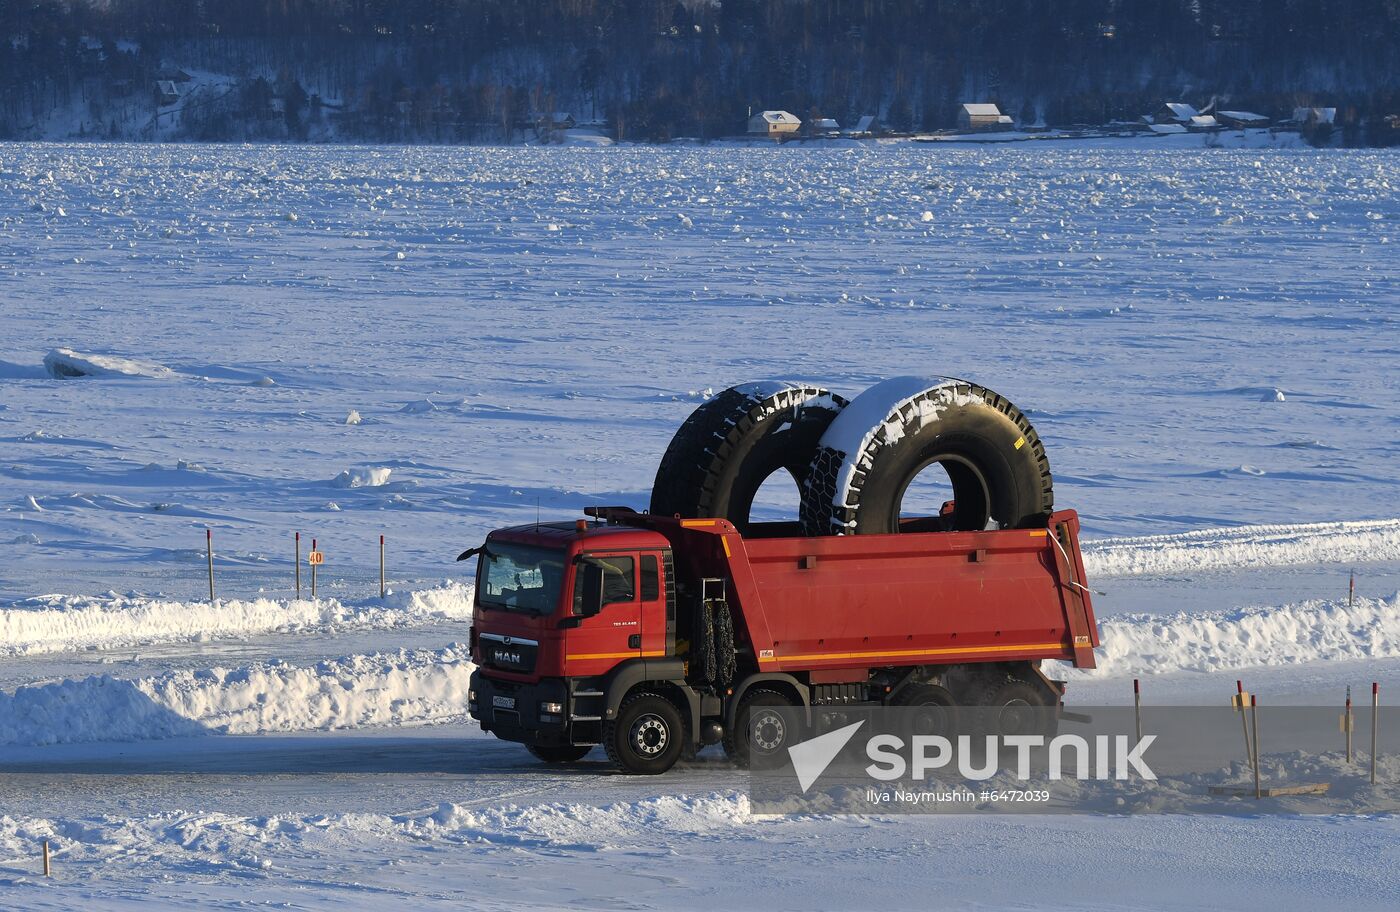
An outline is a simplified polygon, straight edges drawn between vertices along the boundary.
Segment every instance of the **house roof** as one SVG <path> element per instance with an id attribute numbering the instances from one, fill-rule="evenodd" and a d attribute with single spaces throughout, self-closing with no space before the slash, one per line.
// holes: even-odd
<path id="1" fill-rule="evenodd" d="M 988 116 L 997 117 L 1001 116 L 1001 112 L 996 104 L 988 103 L 964 103 L 961 108 L 970 116 Z"/>
<path id="2" fill-rule="evenodd" d="M 818 120 L 814 123 L 816 127 L 821 129 L 834 130 L 839 129 L 839 124 L 835 119 L 829 118 L 823 118 Z"/>
<path id="3" fill-rule="evenodd" d="M 1218 126 L 1218 121 L 1213 115 L 1196 115 L 1191 118 L 1191 125 L 1199 127 L 1209 127 Z"/>
<path id="4" fill-rule="evenodd" d="M 1168 102 L 1163 106 L 1171 111 L 1172 115 L 1179 121 L 1187 121 L 1199 115 L 1198 110 L 1191 105 L 1184 103 L 1174 103 Z"/>
<path id="5" fill-rule="evenodd" d="M 874 115 L 864 115 L 859 118 L 855 128 L 855 132 L 869 132 L 873 127 L 875 119 Z"/>
<path id="6" fill-rule="evenodd" d="M 1176 123 L 1168 124 L 1152 124 L 1148 126 L 1151 132 L 1159 134 L 1174 134 L 1187 132 L 1184 125 Z"/>
<path id="7" fill-rule="evenodd" d="M 795 123 L 800 123 L 800 120 L 789 112 L 778 110 L 764 111 L 754 115 L 770 123 L 782 123 L 786 124 Z"/>
<path id="8" fill-rule="evenodd" d="M 1219 116 L 1240 121 L 1258 121 L 1263 122 L 1269 119 L 1267 116 L 1247 111 L 1218 111 Z"/>

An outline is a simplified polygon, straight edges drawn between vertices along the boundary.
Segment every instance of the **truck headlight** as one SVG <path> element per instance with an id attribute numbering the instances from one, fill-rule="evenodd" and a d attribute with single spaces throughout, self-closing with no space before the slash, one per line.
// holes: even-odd
<path id="1" fill-rule="evenodd" d="M 469 687 L 468 694 L 468 702 L 473 703 L 477 702 L 477 694 L 475 690 Z"/>
<path id="2" fill-rule="evenodd" d="M 539 707 L 540 713 L 558 715 L 563 713 L 563 704 L 559 702 L 540 702 Z"/>

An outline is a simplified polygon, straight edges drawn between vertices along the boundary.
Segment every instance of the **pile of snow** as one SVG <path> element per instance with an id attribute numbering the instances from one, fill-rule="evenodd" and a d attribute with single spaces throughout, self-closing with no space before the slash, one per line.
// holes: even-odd
<path id="1" fill-rule="evenodd" d="M 330 485 L 339 488 L 345 488 L 378 487 L 387 484 L 392 472 L 392 468 L 382 467 L 345 469 L 330 481 Z"/>
<path id="2" fill-rule="evenodd" d="M 1400 519 L 1285 525 L 1262 525 L 1209 529 L 1177 534 L 1103 539 L 1082 544 L 1086 572 L 1090 577 L 1147 575 L 1320 563 L 1355 563 L 1371 561 L 1400 560 Z"/>
<path id="3" fill-rule="evenodd" d="M 22 686 L 12 694 L 0 694 L 0 744 L 22 745 L 155 739 L 204 733 L 242 734 L 337 729 L 463 720 L 466 713 L 468 684 L 474 667 L 464 645 L 438 649 L 351 656 L 301 667 L 274 661 L 236 669 L 217 668 L 173 671 L 132 681 L 103 676 Z"/>
<path id="4" fill-rule="evenodd" d="M 174 372 L 168 368 L 158 364 L 111 355 L 80 353 L 68 348 L 58 348 L 49 352 L 44 358 L 44 365 L 49 375 L 56 379 L 84 377 L 137 377 L 163 379 L 174 376 Z"/>
<path id="5" fill-rule="evenodd" d="M 1205 672 L 1263 666 L 1280 666 L 1349 659 L 1400 658 L 1400 593 L 1388 599 L 1359 598 L 1350 607 L 1345 601 L 1313 600 L 1289 605 L 1167 615 L 1128 615 L 1100 620 L 1102 647 L 1096 651 L 1098 667 L 1092 670 L 1059 669 L 1071 676 L 1105 678 L 1176 672 Z"/>
<path id="6" fill-rule="evenodd" d="M 453 581 L 438 587 L 349 602 L 332 599 L 305 600 L 261 598 L 247 600 L 185 601 L 131 596 L 79 596 L 47 595 L 13 602 L 0 609 L 0 654 L 35 654 L 85 649 L 107 649 L 159 643 L 212 640 L 270 633 L 337 631 L 351 629 L 391 629 L 445 620 L 464 620 L 470 617 L 473 587 Z"/>

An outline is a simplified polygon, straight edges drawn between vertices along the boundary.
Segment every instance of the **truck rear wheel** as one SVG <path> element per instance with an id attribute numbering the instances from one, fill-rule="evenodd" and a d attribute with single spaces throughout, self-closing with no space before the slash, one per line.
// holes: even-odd
<path id="1" fill-rule="evenodd" d="M 765 480 L 784 469 L 790 473 L 801 490 L 819 439 L 844 405 L 845 400 L 816 385 L 775 381 L 746 384 L 726 389 L 697 408 L 677 431 L 660 463 L 652 491 L 650 513 L 688 518 L 726 518 L 742 532 L 747 531 L 754 499 Z"/>
<path id="2" fill-rule="evenodd" d="M 790 700 L 776 691 L 759 689 L 746 694 L 736 713 L 733 729 L 724 733 L 723 747 L 730 760 L 743 768 L 772 769 L 786 761 L 788 748 L 801 741 L 803 736 L 799 726 L 795 725 L 794 707 Z"/>
<path id="3" fill-rule="evenodd" d="M 911 531 L 968 530 L 1044 527 L 1053 508 L 1052 480 L 1044 449 L 1032 425 L 1012 403 L 991 390 L 959 380 L 900 377 L 874 385 L 841 411 L 823 435 L 804 487 L 801 514 L 806 535 L 895 533 L 901 531 L 901 506 L 910 484 L 925 469 L 936 464 L 946 473 L 953 495 L 952 514 L 903 528 Z"/>
<path id="4" fill-rule="evenodd" d="M 987 687 L 983 698 L 986 733 L 1000 736 L 1013 735 L 1053 735 L 1056 727 L 1046 696 L 1042 690 L 1025 681 L 1011 678 Z"/>
<path id="5" fill-rule="evenodd" d="M 677 707 L 663 696 L 650 692 L 640 692 L 625 698 L 615 718 L 604 723 L 603 740 L 609 759 L 629 773 L 647 775 L 665 773 L 680 759 L 685 737 L 683 719 Z"/>
<path id="6" fill-rule="evenodd" d="M 578 762 L 591 751 L 591 745 L 563 745 L 557 746 L 527 745 L 527 750 L 536 758 L 544 762 L 557 764 Z"/>
<path id="7" fill-rule="evenodd" d="M 905 708 L 902 713 L 902 727 L 909 735 L 940 735 L 951 738 L 957 734 L 958 714 L 955 700 L 951 692 L 939 685 L 923 683 L 908 685 L 898 692 L 892 701 L 892 705 Z"/>

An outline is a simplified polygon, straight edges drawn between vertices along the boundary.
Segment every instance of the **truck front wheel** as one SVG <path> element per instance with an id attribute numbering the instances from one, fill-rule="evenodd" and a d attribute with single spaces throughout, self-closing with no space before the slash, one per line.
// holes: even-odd
<path id="1" fill-rule="evenodd" d="M 663 773 L 670 769 L 680 757 L 685 739 L 683 720 L 680 712 L 672 702 L 656 693 L 642 692 L 630 696 L 624 700 L 615 718 L 604 724 L 603 741 L 609 758 L 627 772 L 635 774 L 652 775 Z"/>

